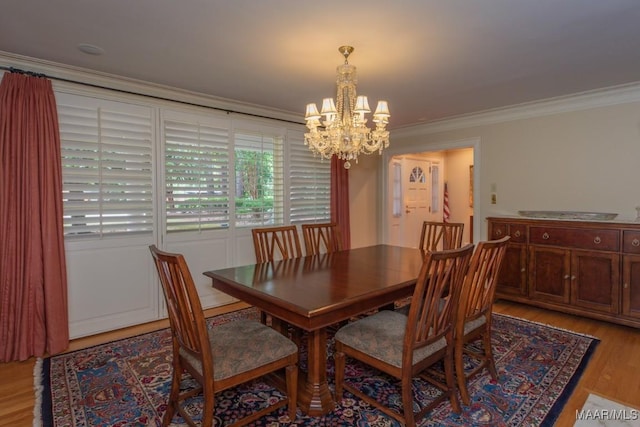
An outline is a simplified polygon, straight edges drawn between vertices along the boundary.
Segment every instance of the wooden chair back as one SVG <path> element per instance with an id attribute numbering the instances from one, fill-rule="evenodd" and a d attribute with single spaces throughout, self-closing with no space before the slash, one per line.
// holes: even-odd
<path id="1" fill-rule="evenodd" d="M 237 421 L 232 425 L 244 425 L 288 404 L 288 414 L 291 421 L 295 420 L 297 403 L 298 349 L 295 344 L 274 330 L 253 320 L 240 320 L 215 326 L 210 334 L 194 282 L 183 255 L 161 251 L 153 245 L 149 247 L 160 278 L 171 325 L 173 354 L 171 391 L 162 424 L 168 427 L 177 411 L 190 426 L 212 427 L 216 392 L 245 383 L 262 376 L 284 369 L 288 399 L 277 400 Z M 179 403 L 199 393 L 203 394 L 202 422 L 197 425 L 188 410 Z M 201 385 L 198 389 L 181 390 L 181 378 L 185 371 Z M 214 359 L 213 354 L 223 355 L 235 363 L 218 358 Z M 245 341 L 245 345 L 238 344 L 239 335 Z M 218 331 L 217 335 L 213 335 L 214 330 Z"/>
<path id="2" fill-rule="evenodd" d="M 479 317 L 491 311 L 494 300 L 498 276 L 506 251 L 510 236 L 505 236 L 504 238 L 497 240 L 479 242 L 470 263 L 469 270 L 465 279 L 460 300 L 460 314 L 457 321 L 457 328 L 464 328 L 464 324 L 469 321 Z"/>
<path id="3" fill-rule="evenodd" d="M 420 238 L 419 249 L 426 251 L 434 251 L 460 248 L 462 244 L 464 225 L 463 223 L 451 223 L 428 221 L 423 222 Z"/>
<path id="4" fill-rule="evenodd" d="M 466 405 L 470 404 L 470 397 L 467 385 L 468 379 L 476 375 L 486 367 L 494 381 L 499 380 L 493 356 L 491 339 L 492 317 L 492 310 L 499 272 L 506 252 L 510 235 L 498 240 L 479 242 L 473 256 L 462 289 L 455 324 L 455 344 L 454 355 L 456 375 L 461 398 Z M 471 369 L 466 371 L 463 354 L 478 361 Z M 480 338 L 483 346 L 470 348 L 465 345 Z"/>
<path id="5" fill-rule="evenodd" d="M 256 257 L 256 262 L 260 263 L 282 259 L 290 259 L 302 256 L 302 252 L 297 229 L 294 224 L 289 226 L 284 226 L 252 229 L 252 233 L 255 253 Z"/>
<path id="6" fill-rule="evenodd" d="M 314 255 L 322 253 L 330 253 L 342 250 L 342 241 L 339 228 L 336 223 L 320 223 L 316 224 L 302 224 L 302 229 L 304 240 L 306 255 Z"/>
<path id="7" fill-rule="evenodd" d="M 413 352 L 434 342 L 448 334 L 452 339 L 457 304 L 473 251 L 474 245 L 469 244 L 462 248 L 440 251 L 427 251 L 416 285 L 411 301 L 408 316 L 403 355 L 403 366 L 412 367 Z"/>
<path id="8" fill-rule="evenodd" d="M 159 276 L 165 298 L 174 344 L 174 352 L 182 349 L 203 363 L 203 376 L 210 375 L 213 379 L 213 366 L 205 318 L 197 291 L 188 267 L 182 254 L 174 254 L 161 251 L 154 246 L 150 248 Z"/>
<path id="9" fill-rule="evenodd" d="M 470 244 L 462 248 L 426 252 L 413 294 L 408 316 L 393 310 L 384 310 L 349 323 L 339 329 L 335 336 L 335 384 L 336 396 L 342 396 L 343 390 L 347 390 L 403 424 L 412 427 L 443 400 L 449 398 L 453 412 L 460 413 L 460 407 L 457 397 L 454 374 L 454 325 L 457 303 L 473 251 L 474 245 Z M 345 381 L 346 357 L 359 360 L 398 379 L 402 406 L 402 411 L 390 408 L 387 401 L 380 401 L 360 387 Z M 412 379 L 417 375 L 427 380 L 442 392 L 416 412 Z M 444 372 L 438 371 L 434 376 L 432 367 L 443 361 Z"/>

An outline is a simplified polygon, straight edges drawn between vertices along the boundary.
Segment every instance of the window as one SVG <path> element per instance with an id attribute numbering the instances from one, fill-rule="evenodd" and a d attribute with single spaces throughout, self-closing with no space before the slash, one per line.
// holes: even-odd
<path id="1" fill-rule="evenodd" d="M 236 187 L 235 202 L 235 224 L 239 227 L 251 227 L 269 225 L 280 225 L 284 223 L 284 180 L 283 137 L 256 132 L 241 131 L 234 134 L 235 166 L 235 183 Z"/>
<path id="2" fill-rule="evenodd" d="M 409 182 L 414 182 L 423 183 L 423 185 L 426 181 L 426 177 L 421 167 L 414 167 L 411 172 L 409 179 Z"/>
<path id="3" fill-rule="evenodd" d="M 68 93 L 57 93 L 63 164 L 64 236 L 87 236 L 100 237 L 125 233 L 156 233 L 199 232 L 237 227 L 253 227 L 308 222 L 321 222 L 330 220 L 330 162 L 315 158 L 303 142 L 303 133 L 297 130 L 259 125 L 247 120 L 237 121 L 224 117 L 184 110 L 143 105 L 128 99 L 121 101 L 102 99 L 90 94 L 85 96 Z"/>
<path id="4" fill-rule="evenodd" d="M 289 157 L 290 163 L 289 171 L 290 177 L 289 197 L 290 205 L 290 223 L 326 222 L 330 220 L 330 198 L 331 162 L 314 156 L 310 149 L 304 144 L 302 132 L 290 132 L 288 136 Z"/>
<path id="5" fill-rule="evenodd" d="M 393 162 L 392 165 L 392 213 L 393 217 L 402 217 L 402 172 L 401 163 L 397 162 Z"/>
<path id="6" fill-rule="evenodd" d="M 193 117 L 189 120 L 164 119 L 165 170 L 166 232 L 187 231 L 198 231 L 229 227 L 229 131 L 221 124 L 199 122 Z"/>
<path id="7" fill-rule="evenodd" d="M 436 213 L 440 212 L 440 173 L 438 164 L 432 164 L 431 169 L 431 212 Z"/>
<path id="8" fill-rule="evenodd" d="M 63 218 L 65 236 L 88 236 L 99 237 L 121 233 L 153 233 L 153 169 L 152 146 L 152 112 L 150 108 L 63 93 L 57 93 L 61 145 L 64 213 Z"/>

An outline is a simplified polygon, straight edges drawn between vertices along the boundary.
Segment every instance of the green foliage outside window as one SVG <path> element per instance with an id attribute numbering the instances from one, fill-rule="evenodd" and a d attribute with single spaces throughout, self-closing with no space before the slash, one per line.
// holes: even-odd
<path id="1" fill-rule="evenodd" d="M 274 156 L 272 152 L 268 152 L 253 150 L 235 150 L 236 196 L 235 202 L 236 212 L 240 225 L 249 225 L 254 222 L 261 223 L 261 218 L 267 221 L 274 208 Z"/>

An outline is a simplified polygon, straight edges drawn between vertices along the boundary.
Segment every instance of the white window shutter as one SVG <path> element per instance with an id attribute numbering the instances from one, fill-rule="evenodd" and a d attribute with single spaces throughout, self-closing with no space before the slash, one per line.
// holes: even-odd
<path id="1" fill-rule="evenodd" d="M 225 127 L 202 123 L 197 121 L 182 121 L 165 119 L 163 123 L 164 132 L 165 166 L 166 228 L 168 232 L 202 230 L 229 227 L 229 131 Z"/>
<path id="2" fill-rule="evenodd" d="M 57 94 L 63 175 L 64 232 L 66 236 L 102 236 L 119 233 L 152 233 L 154 225 L 153 205 L 152 113 L 151 108 L 69 94 Z"/>
<path id="3" fill-rule="evenodd" d="M 290 181 L 289 197 L 290 201 L 290 223 L 321 222 L 328 222 L 330 218 L 330 161 L 313 155 L 312 151 L 304 144 L 302 132 L 289 132 L 288 136 Z"/>

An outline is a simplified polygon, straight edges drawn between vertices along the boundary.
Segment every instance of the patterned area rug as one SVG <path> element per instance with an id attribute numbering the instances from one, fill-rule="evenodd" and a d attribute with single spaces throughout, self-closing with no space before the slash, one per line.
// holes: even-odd
<path id="1" fill-rule="evenodd" d="M 41 365 L 41 385 L 36 385 L 43 426 L 160 426 L 170 385 L 171 356 L 170 331 L 167 329 L 45 359 Z M 421 422 L 419 426 L 552 426 L 577 382 L 598 342 L 595 338 L 516 318 L 495 314 L 493 342 L 499 381 L 494 383 L 486 372 L 473 379 L 468 387 L 473 401 L 458 415 L 452 413 L 449 403 L 445 401 Z M 397 422 L 346 392 L 344 397 L 333 412 L 323 417 L 306 417 L 299 411 L 295 423 L 289 423 L 284 409 L 264 417 L 251 425 L 258 426 L 398 426 Z M 266 401 L 283 398 L 282 394 L 266 383 L 256 382 L 249 385 L 226 391 L 216 396 L 215 426 L 229 425 L 239 414 L 252 412 Z M 349 362 L 347 378 L 396 408 L 400 408 L 400 395 L 395 381 L 363 365 Z M 417 404 L 422 407 L 439 392 L 420 380 L 414 382 Z M 247 309 L 242 311 L 209 319 L 212 324 L 230 321 L 242 317 L 258 318 L 257 310 Z M 328 341 L 329 380 L 333 380 L 333 341 L 331 337 Z M 202 402 L 198 397 L 189 403 L 192 413 L 197 414 Z M 306 356 L 303 345 L 300 367 L 306 370 Z M 173 425 L 182 427 L 181 419 L 176 416 Z M 182 386 L 188 388 L 193 386 L 187 379 Z"/>

